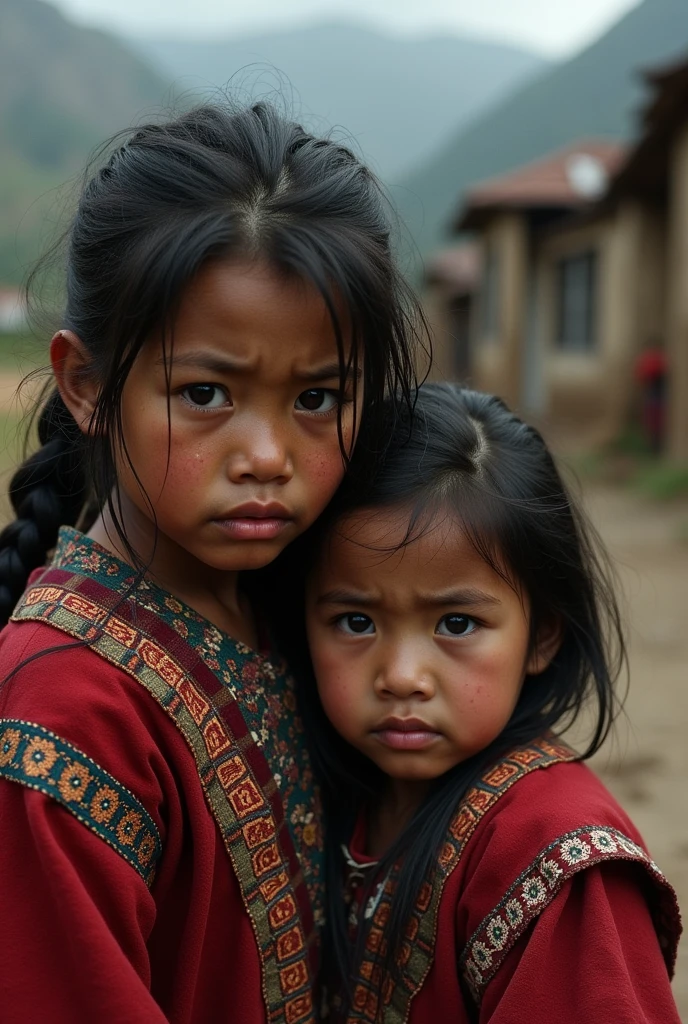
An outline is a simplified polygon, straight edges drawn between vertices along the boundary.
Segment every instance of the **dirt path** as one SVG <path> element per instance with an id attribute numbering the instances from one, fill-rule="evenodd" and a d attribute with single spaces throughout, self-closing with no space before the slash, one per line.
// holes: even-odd
<path id="1" fill-rule="evenodd" d="M 638 825 L 659 865 L 677 890 L 684 914 L 688 920 L 688 544 L 684 537 L 688 519 L 688 503 L 659 505 L 623 491 L 591 488 L 586 495 L 588 508 L 618 564 L 626 599 L 627 616 L 630 623 L 630 691 L 626 707 L 627 719 L 618 724 L 615 736 L 595 760 L 593 765 Z M 681 945 L 674 990 L 683 1021 L 688 1023 L 688 936 Z"/>

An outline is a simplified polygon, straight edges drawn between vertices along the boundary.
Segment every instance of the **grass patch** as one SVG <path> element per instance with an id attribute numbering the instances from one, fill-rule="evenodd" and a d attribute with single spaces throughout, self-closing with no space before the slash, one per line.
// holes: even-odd
<path id="1" fill-rule="evenodd" d="M 671 500 L 676 498 L 688 496 L 688 465 L 681 465 L 668 462 L 659 461 L 639 467 L 633 481 L 634 487 L 641 493 L 656 500 Z"/>
<path id="2" fill-rule="evenodd" d="M 47 363 L 48 357 L 47 345 L 39 341 L 32 335 L 25 333 L 0 333 L 0 371 L 8 373 L 12 372 L 22 377 L 34 369 Z"/>

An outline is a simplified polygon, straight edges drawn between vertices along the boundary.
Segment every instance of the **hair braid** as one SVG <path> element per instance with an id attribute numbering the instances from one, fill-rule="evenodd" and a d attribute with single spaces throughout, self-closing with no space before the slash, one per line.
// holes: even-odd
<path id="1" fill-rule="evenodd" d="M 85 502 L 87 486 L 81 433 L 73 417 L 64 404 L 56 388 L 45 403 L 38 421 L 38 433 L 41 447 L 22 464 L 12 478 L 9 490 L 11 502 L 17 518 L 0 532 L 0 626 L 5 624 L 25 587 L 30 572 L 44 563 L 48 552 L 55 544 L 60 525 L 75 525 Z"/>

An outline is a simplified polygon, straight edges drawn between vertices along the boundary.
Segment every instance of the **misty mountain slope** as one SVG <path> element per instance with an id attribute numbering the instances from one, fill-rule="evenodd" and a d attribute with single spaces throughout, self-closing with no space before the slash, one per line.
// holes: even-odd
<path id="1" fill-rule="evenodd" d="M 432 158 L 392 189 L 394 199 L 415 242 L 424 253 L 441 240 L 462 194 L 471 183 L 518 166 L 578 138 L 595 135 L 629 140 L 637 129 L 636 117 L 644 92 L 640 71 L 688 55 L 688 0 L 644 0 L 597 41 L 565 63 L 552 68 L 452 138 Z"/>
<path id="2" fill-rule="evenodd" d="M 359 148 L 383 176 L 406 172 L 441 143 L 448 133 L 465 124 L 547 65 L 543 58 L 516 47 L 457 37 L 410 39 L 389 36 L 352 24 L 327 24 L 274 33 L 203 42 L 166 39 L 132 40 L 181 90 L 202 84 L 222 87 L 232 78 L 234 86 L 258 96 L 280 86 L 279 77 L 271 72 L 268 64 L 286 76 L 284 96 L 290 103 L 290 85 L 294 90 L 293 112 L 318 131 L 339 125 L 356 140 Z"/>
<path id="3" fill-rule="evenodd" d="M 115 37 L 70 23 L 58 10 L 41 0 L 0 0 L 0 281 L 15 281 L 21 276 L 23 263 L 36 257 L 38 233 L 48 231 L 43 219 L 49 200 L 39 201 L 39 197 L 76 172 L 84 163 L 91 149 L 115 131 L 128 126 L 143 113 L 155 112 L 170 99 L 170 83 Z"/>

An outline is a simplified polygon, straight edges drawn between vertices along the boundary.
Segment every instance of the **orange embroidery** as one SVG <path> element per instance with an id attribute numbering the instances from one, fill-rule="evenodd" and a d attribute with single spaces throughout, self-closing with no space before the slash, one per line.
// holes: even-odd
<path id="1" fill-rule="evenodd" d="M 278 848 L 275 842 L 256 852 L 251 858 L 255 876 L 259 878 L 263 875 L 272 870 L 281 864 L 281 860 Z"/>
<path id="2" fill-rule="evenodd" d="M 288 875 L 283 871 L 273 878 L 262 883 L 259 887 L 265 901 L 269 902 L 277 896 L 288 884 Z"/>
<path id="3" fill-rule="evenodd" d="M 138 631 L 118 619 L 108 618 L 103 625 L 104 631 L 124 646 L 132 649 L 139 635 Z"/>
<path id="4" fill-rule="evenodd" d="M 221 784 L 225 790 L 230 789 L 237 781 L 240 778 L 246 774 L 246 766 L 242 758 L 238 756 L 234 756 L 227 761 L 217 767 L 217 773 Z"/>
<path id="5" fill-rule="evenodd" d="M 269 912 L 269 920 L 273 928 L 277 928 L 282 926 L 296 916 L 297 911 L 295 902 L 292 895 L 288 894 L 279 901 Z"/>
<path id="6" fill-rule="evenodd" d="M 287 1002 L 285 1006 L 285 1017 L 287 1024 L 298 1024 L 298 1022 L 311 1017 L 313 1012 L 313 1003 L 310 993 Z"/>
<path id="7" fill-rule="evenodd" d="M 298 925 L 294 925 L 290 930 L 280 936 L 277 941 L 277 954 L 278 960 L 286 960 L 298 953 L 303 947 L 304 943 L 301 929 Z"/>
<path id="8" fill-rule="evenodd" d="M 280 983 L 282 990 L 285 994 L 293 993 L 307 983 L 308 979 L 308 975 L 304 961 L 301 960 L 296 963 L 288 967 L 282 968 L 279 973 L 280 977 Z"/>
<path id="9" fill-rule="evenodd" d="M 64 608 L 78 615 L 88 619 L 93 623 L 100 623 L 105 616 L 105 611 L 93 603 L 80 596 L 68 593 L 63 599 L 62 604 Z"/>
<path id="10" fill-rule="evenodd" d="M 492 786 L 496 788 L 502 785 L 510 779 L 520 774 L 519 769 L 516 765 L 512 765 L 505 763 L 499 765 L 492 771 L 487 774 L 484 780 L 487 785 Z"/>
<path id="11" fill-rule="evenodd" d="M 161 676 L 165 682 L 176 688 L 180 684 L 184 674 L 180 666 L 173 661 L 160 646 L 144 638 L 139 645 L 137 650 L 145 664 Z"/>
<path id="12" fill-rule="evenodd" d="M 204 700 L 188 679 L 182 679 L 178 685 L 177 690 L 197 725 L 200 725 L 210 708 L 209 704 Z"/>
<path id="13" fill-rule="evenodd" d="M 242 818 L 253 812 L 264 805 L 264 800 L 261 793 L 251 778 L 247 779 L 230 792 L 228 796 L 234 810 L 238 817 Z"/>
<path id="14" fill-rule="evenodd" d="M 262 818 L 257 821 L 249 823 L 243 826 L 242 831 L 248 848 L 253 849 L 263 842 L 267 842 L 273 838 L 275 834 L 274 821 L 270 818 Z"/>
<path id="15" fill-rule="evenodd" d="M 203 735 L 209 755 L 214 758 L 230 747 L 230 742 L 227 736 L 225 729 L 217 718 L 213 716 L 203 730 Z"/>

